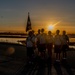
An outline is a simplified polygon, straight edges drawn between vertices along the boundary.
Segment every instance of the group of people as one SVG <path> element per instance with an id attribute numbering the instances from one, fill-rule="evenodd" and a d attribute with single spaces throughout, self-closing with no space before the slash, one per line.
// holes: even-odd
<path id="1" fill-rule="evenodd" d="M 36 50 L 35 52 L 36 48 L 38 51 L 37 57 L 38 55 L 41 59 L 45 59 L 46 53 L 46 52 L 49 54 L 47 54 L 50 59 L 52 59 L 52 54 L 53 50 L 54 50 L 56 61 L 60 61 L 60 57 L 62 57 L 60 55 L 62 51 L 63 59 L 66 59 L 67 58 L 67 54 L 66 51 L 68 50 L 69 46 L 69 38 L 66 33 L 66 31 L 63 31 L 61 36 L 60 34 L 60 30 L 56 30 L 56 34 L 54 35 L 53 36 L 51 31 L 48 31 L 47 35 L 46 32 L 45 34 L 43 27 L 42 29 L 38 29 L 38 33 L 36 34 L 35 35 L 34 30 L 32 30 L 28 32 L 28 36 L 26 40 L 27 55 L 28 62 L 29 60 L 30 62 L 33 58 L 33 57 L 37 56 L 35 54 Z"/>

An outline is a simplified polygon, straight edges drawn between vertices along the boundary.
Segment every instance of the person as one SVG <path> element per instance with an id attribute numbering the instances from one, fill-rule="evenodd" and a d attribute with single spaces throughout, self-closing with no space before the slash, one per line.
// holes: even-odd
<path id="1" fill-rule="evenodd" d="M 36 31 L 32 30 L 32 36 L 36 37 L 35 36 L 35 32 Z"/>
<path id="2" fill-rule="evenodd" d="M 62 45 L 62 41 L 60 33 L 59 35 L 60 31 L 61 30 L 56 30 L 56 34 L 54 38 L 54 51 L 56 54 L 56 61 L 60 62 L 60 56 Z"/>
<path id="3" fill-rule="evenodd" d="M 68 50 L 69 46 L 69 38 L 66 33 L 66 31 L 63 31 L 62 35 L 62 39 L 63 43 L 62 48 L 63 59 L 66 59 L 67 58 L 67 54 L 66 51 Z"/>
<path id="4" fill-rule="evenodd" d="M 27 60 L 30 64 L 32 62 L 34 53 L 34 44 L 35 42 L 33 40 L 33 36 L 32 38 L 33 34 L 32 31 L 29 31 L 28 36 L 26 39 L 26 43 L 27 53 Z"/>
<path id="5" fill-rule="evenodd" d="M 36 43 L 38 51 L 40 50 L 40 40 L 39 42 L 40 32 L 42 30 L 38 29 L 38 33 L 36 35 L 37 40 L 36 38 Z"/>
<path id="6" fill-rule="evenodd" d="M 46 36 L 48 36 L 44 33 L 44 29 L 42 27 L 41 32 L 42 33 L 38 36 L 39 40 L 38 39 L 39 43 L 39 56 L 40 54 L 43 59 L 45 57 L 46 45 Z"/>
<path id="7" fill-rule="evenodd" d="M 37 35 L 41 34 L 40 33 L 40 29 L 38 29 L 38 34 Z"/>
<path id="8" fill-rule="evenodd" d="M 36 37 L 35 32 L 36 31 L 32 30 L 32 37 L 33 45 L 34 51 L 36 48 Z"/>
<path id="9" fill-rule="evenodd" d="M 54 39 L 53 41 L 53 36 L 51 31 L 48 31 L 47 40 L 47 45 L 48 55 L 49 57 L 47 59 L 48 70 L 48 74 L 51 74 L 52 70 L 51 72 L 52 68 L 52 55 L 53 43 Z"/>
<path id="10" fill-rule="evenodd" d="M 54 39 L 53 41 L 53 36 L 51 31 L 48 31 L 47 40 L 47 44 L 48 54 L 51 59 L 52 57 L 52 53 L 53 43 Z"/>

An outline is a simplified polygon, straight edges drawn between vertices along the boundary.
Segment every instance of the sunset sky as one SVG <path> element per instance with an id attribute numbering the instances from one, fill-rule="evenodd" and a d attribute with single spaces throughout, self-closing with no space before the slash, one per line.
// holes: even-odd
<path id="1" fill-rule="evenodd" d="M 22 32 L 21 31 L 25 32 L 27 20 L 28 14 L 28 12 L 30 12 L 30 16 L 32 25 L 32 27 L 35 31 L 40 28 L 45 28 L 46 32 L 48 30 L 50 25 L 52 26 L 54 25 L 54 27 L 52 28 L 52 32 L 55 32 L 56 29 L 65 30 L 69 33 L 75 33 L 75 0 L 0 0 L 0 31 L 18 31 Z M 57 24 L 55 25 L 53 24 Z"/>

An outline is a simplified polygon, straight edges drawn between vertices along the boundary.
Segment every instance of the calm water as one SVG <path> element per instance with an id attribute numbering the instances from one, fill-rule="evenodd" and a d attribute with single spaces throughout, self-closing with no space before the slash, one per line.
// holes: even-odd
<path id="1" fill-rule="evenodd" d="M 70 38 L 70 42 L 75 42 L 75 38 Z"/>
<path id="2" fill-rule="evenodd" d="M 75 42 L 75 38 L 70 38 L 70 42 Z M 71 46 L 68 47 L 73 48 L 75 49 L 75 45 Z"/>
<path id="3" fill-rule="evenodd" d="M 1 43 L 2 42 L 6 42 L 17 43 L 21 44 L 22 43 L 17 41 L 27 40 L 25 39 L 27 38 L 0 38 Z M 70 42 L 75 42 L 75 38 L 70 38 Z M 71 48 L 75 48 L 75 44 L 74 46 L 70 46 Z"/>
<path id="4" fill-rule="evenodd" d="M 17 43 L 18 40 L 26 40 L 26 38 L 0 38 L 0 41 L 7 42 L 12 42 Z M 75 38 L 70 38 L 70 42 L 75 42 Z"/>
<path id="5" fill-rule="evenodd" d="M 26 40 L 26 38 L 0 38 L 0 41 L 3 42 L 9 42 L 14 43 L 18 43 L 18 41 Z"/>

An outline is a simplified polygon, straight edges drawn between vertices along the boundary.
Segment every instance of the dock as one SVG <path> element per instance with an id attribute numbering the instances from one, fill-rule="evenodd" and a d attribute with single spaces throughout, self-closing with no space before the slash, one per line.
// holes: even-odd
<path id="1" fill-rule="evenodd" d="M 51 64 L 51 62 L 50 60 L 47 64 L 47 62 L 43 60 L 39 60 L 39 63 L 33 62 L 35 63 L 27 63 L 26 58 L 26 47 L 22 45 L 6 44 L 7 43 L 3 44 L 5 43 L 2 44 L 1 42 L 0 47 L 0 75 L 75 75 L 75 51 L 74 50 L 72 51 L 69 50 L 67 53 L 68 53 L 67 60 L 63 61 L 62 59 L 60 62 L 57 62 L 53 60 Z M 5 55 L 5 51 L 9 48 L 7 47 L 13 47 L 15 51 L 12 55 Z M 54 56 L 54 52 L 53 55 Z M 54 57 L 52 58 L 54 59 Z"/>

